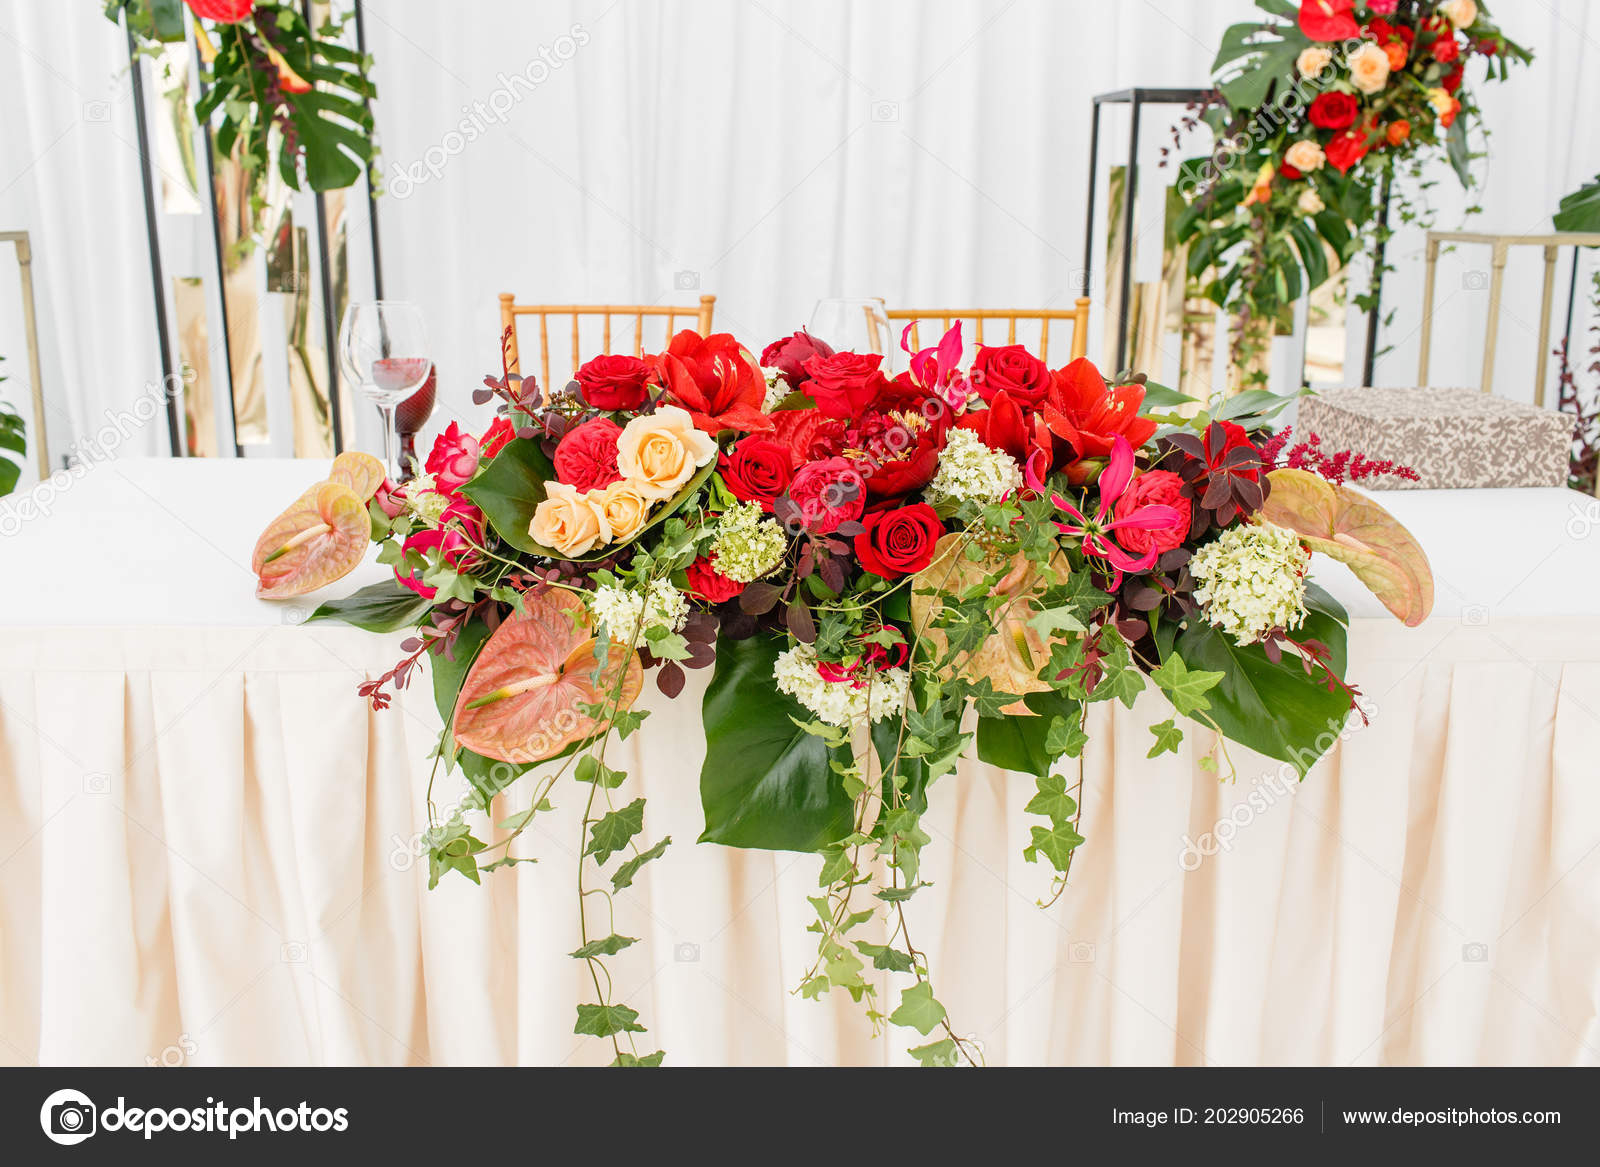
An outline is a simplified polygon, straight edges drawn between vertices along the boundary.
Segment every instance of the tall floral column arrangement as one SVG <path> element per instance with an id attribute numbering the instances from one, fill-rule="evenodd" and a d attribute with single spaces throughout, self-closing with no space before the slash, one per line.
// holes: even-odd
<path id="1" fill-rule="evenodd" d="M 1189 245 L 1189 276 L 1206 280 L 1202 292 L 1232 316 L 1233 390 L 1266 380 L 1265 360 L 1276 320 L 1358 253 L 1375 253 L 1391 228 L 1381 210 L 1386 192 L 1402 223 L 1427 223 L 1428 210 L 1417 198 L 1428 186 L 1425 169 L 1442 154 L 1465 187 L 1473 186 L 1471 131 L 1482 115 L 1468 76 L 1504 81 L 1512 65 L 1529 62 L 1532 54 L 1505 36 L 1480 0 L 1300 0 L 1255 0 L 1267 19 L 1229 27 L 1213 64 L 1218 98 L 1197 115 L 1213 131 L 1217 145 L 1211 155 L 1183 161 L 1180 183 L 1190 204 L 1178 224 L 1178 239 Z"/>

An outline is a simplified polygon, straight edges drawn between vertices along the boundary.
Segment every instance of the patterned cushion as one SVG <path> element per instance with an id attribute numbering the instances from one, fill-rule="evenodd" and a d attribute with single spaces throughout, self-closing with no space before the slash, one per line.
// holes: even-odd
<path id="1" fill-rule="evenodd" d="M 1391 459 L 1417 471 L 1421 479 L 1415 483 L 1391 475 L 1364 481 L 1362 486 L 1374 489 L 1426 489 L 1566 486 L 1574 423 L 1570 416 L 1469 389 L 1427 388 L 1353 388 L 1329 390 L 1300 401 L 1296 438 L 1317 434 L 1326 453 L 1350 448 L 1375 460 Z"/>

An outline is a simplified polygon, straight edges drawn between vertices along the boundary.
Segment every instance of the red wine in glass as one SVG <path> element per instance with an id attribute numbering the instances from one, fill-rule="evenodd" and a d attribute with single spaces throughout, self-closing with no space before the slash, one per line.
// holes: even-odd
<path id="1" fill-rule="evenodd" d="M 430 417 L 436 402 L 436 367 L 431 366 L 426 380 L 418 390 L 399 404 L 396 413 L 396 423 L 401 447 L 402 483 L 414 477 L 413 467 L 420 462 L 416 454 L 416 438 Z"/>

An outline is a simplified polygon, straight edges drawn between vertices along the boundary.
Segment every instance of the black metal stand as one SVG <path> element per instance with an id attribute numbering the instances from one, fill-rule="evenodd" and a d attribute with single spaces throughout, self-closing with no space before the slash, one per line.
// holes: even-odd
<path id="1" fill-rule="evenodd" d="M 1115 371 L 1121 372 L 1127 357 L 1127 323 L 1131 299 L 1136 187 L 1138 167 L 1138 150 L 1142 107 L 1146 105 L 1188 105 L 1206 98 L 1212 91 L 1208 89 L 1157 89 L 1134 88 L 1095 95 L 1093 99 L 1083 271 L 1083 292 L 1087 295 L 1093 263 L 1093 238 L 1101 106 L 1105 104 L 1127 104 L 1131 106 L 1131 115 L 1123 209 L 1123 234 L 1122 279 L 1117 295 L 1117 345 Z M 1106 298 L 1109 306 L 1112 296 L 1108 286 Z"/>
<path id="2" fill-rule="evenodd" d="M 1376 249 L 1370 293 L 1372 302 L 1368 315 L 1366 344 L 1361 386 L 1371 387 L 1374 382 L 1378 335 L 1381 324 L 1381 302 L 1386 250 L 1386 236 L 1388 227 L 1392 180 L 1392 174 L 1385 174 L 1381 192 L 1381 228 Z"/>

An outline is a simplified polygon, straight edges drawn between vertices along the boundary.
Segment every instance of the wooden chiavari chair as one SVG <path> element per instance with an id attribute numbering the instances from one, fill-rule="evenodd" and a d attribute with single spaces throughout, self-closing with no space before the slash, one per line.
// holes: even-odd
<path id="1" fill-rule="evenodd" d="M 1051 321 L 1072 321 L 1070 352 L 1073 360 L 1087 354 L 1089 309 L 1091 302 L 1088 297 L 1078 297 L 1074 309 L 927 309 L 889 308 L 886 315 L 892 322 L 942 322 L 943 330 L 948 330 L 956 320 L 975 322 L 975 341 L 979 344 L 1002 342 L 986 339 L 985 321 L 1003 321 L 1007 323 L 1005 344 L 1016 344 L 1018 321 L 1037 321 L 1040 329 L 1039 346 L 1036 355 L 1042 360 L 1048 361 Z M 918 324 L 913 323 L 910 340 L 913 350 L 922 347 Z"/>
<path id="2" fill-rule="evenodd" d="M 518 316 L 538 316 L 539 324 L 541 385 L 548 389 L 550 385 L 550 349 L 549 316 L 571 316 L 572 370 L 576 371 L 584 361 L 580 340 L 580 321 L 585 317 L 603 317 L 603 337 L 601 351 L 588 356 L 612 353 L 612 322 L 614 317 L 633 318 L 633 356 L 643 356 L 644 322 L 646 318 L 666 318 L 662 348 L 679 329 L 675 326 L 678 320 L 690 321 L 702 337 L 711 333 L 715 295 L 700 295 L 698 306 L 645 305 L 543 305 L 517 304 L 511 292 L 499 295 L 503 336 L 510 329 L 506 350 L 506 364 L 511 373 L 520 374 L 520 356 L 516 326 Z"/>

